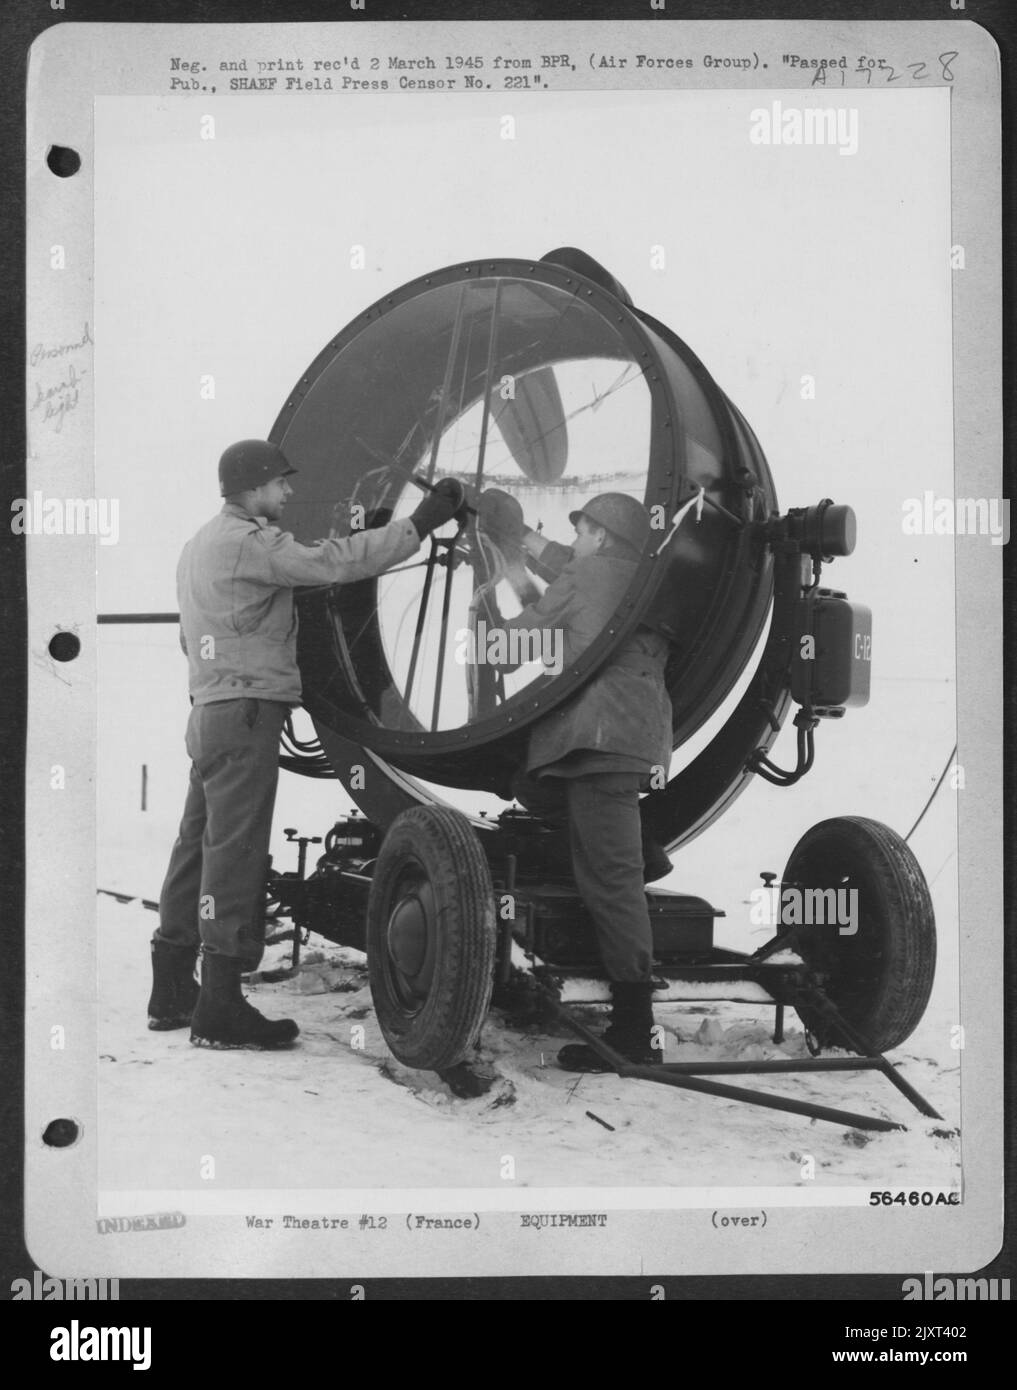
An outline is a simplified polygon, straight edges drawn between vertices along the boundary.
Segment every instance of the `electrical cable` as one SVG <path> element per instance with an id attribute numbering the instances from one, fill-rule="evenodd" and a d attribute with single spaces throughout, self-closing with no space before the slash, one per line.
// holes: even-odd
<path id="1" fill-rule="evenodd" d="M 320 779 L 335 779 L 337 776 L 326 756 L 318 739 L 301 739 L 295 734 L 291 715 L 286 717 L 281 735 L 281 751 L 279 757 L 279 767 L 303 776 Z"/>
<path id="2" fill-rule="evenodd" d="M 925 816 L 944 781 L 950 769 L 958 750 L 958 745 L 955 743 L 944 768 L 923 809 L 905 837 L 905 842 L 909 841 L 911 837 Z"/>

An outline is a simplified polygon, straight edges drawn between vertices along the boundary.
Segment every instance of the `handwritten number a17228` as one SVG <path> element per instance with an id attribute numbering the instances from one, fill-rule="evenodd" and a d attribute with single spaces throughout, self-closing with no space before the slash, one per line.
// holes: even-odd
<path id="1" fill-rule="evenodd" d="M 948 82 L 954 81 L 954 74 L 950 65 L 959 55 L 957 51 L 947 51 L 939 55 L 942 79 Z M 927 79 L 929 75 L 927 63 L 923 61 L 906 65 L 912 74 L 912 80 L 918 81 Z M 856 73 L 865 75 L 867 86 L 871 84 L 875 61 L 859 59 L 859 66 L 855 69 Z M 878 69 L 886 74 L 886 81 L 888 85 L 904 76 L 883 60 L 879 60 Z M 809 86 L 827 86 L 827 67 L 821 66 L 816 71 Z M 839 73 L 841 86 L 845 86 L 845 69 L 838 67 L 833 69 Z"/>

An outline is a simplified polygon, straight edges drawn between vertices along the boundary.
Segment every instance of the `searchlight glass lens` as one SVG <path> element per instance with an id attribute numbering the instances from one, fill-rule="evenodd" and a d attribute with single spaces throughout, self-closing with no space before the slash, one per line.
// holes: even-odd
<path id="1" fill-rule="evenodd" d="M 413 477 L 433 484 L 446 477 L 460 480 L 474 509 L 483 490 L 496 487 L 518 501 L 528 527 L 568 547 L 576 538 L 569 514 L 601 492 L 620 492 L 645 501 L 650 458 L 652 403 L 644 369 L 614 326 L 587 301 L 567 291 L 507 275 L 443 285 L 416 295 L 367 323 L 313 384 L 286 438 L 306 471 L 315 451 L 343 461 L 346 495 L 317 499 L 319 528 L 324 503 L 337 508 L 341 534 L 369 520 L 409 517 L 425 495 Z M 478 529 L 474 514 L 461 526 L 452 520 L 423 542 L 417 555 L 375 581 L 336 589 L 331 608 L 340 659 L 368 717 L 394 731 L 445 732 L 473 724 L 530 695 L 564 670 L 562 634 L 528 627 L 514 637 L 501 625 L 541 595 L 547 582 L 524 565 L 518 548 Z"/>

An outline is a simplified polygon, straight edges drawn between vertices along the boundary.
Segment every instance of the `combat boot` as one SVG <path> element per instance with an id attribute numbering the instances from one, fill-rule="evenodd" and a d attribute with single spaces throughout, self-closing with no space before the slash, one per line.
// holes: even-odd
<path id="1" fill-rule="evenodd" d="M 652 982 L 611 982 L 612 1002 L 611 1021 L 604 1034 L 604 1042 L 630 1062 L 641 1065 L 657 1065 L 661 1059 L 659 1049 L 652 1047 L 652 993 L 654 986 Z M 557 1053 L 558 1064 L 565 1070 L 596 1073 L 609 1073 L 615 1071 L 589 1044 L 568 1044 Z"/>
<path id="2" fill-rule="evenodd" d="M 191 1043 L 196 1046 L 218 1049 L 268 1049 L 289 1045 L 297 1036 L 300 1030 L 292 1019 L 268 1020 L 248 1002 L 241 991 L 241 976 L 244 966 L 239 958 L 205 953 L 203 957 L 201 989 L 191 1022 Z"/>
<path id="3" fill-rule="evenodd" d="M 198 946 L 190 947 L 155 939 L 151 944 L 153 986 L 148 1005 L 148 1029 L 158 1031 L 167 1031 L 189 1026 L 199 993 L 199 987 L 194 975 Z"/>

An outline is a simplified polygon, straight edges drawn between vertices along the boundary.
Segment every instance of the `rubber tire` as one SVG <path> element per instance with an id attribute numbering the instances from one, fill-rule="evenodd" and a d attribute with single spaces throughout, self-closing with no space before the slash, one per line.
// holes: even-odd
<path id="1" fill-rule="evenodd" d="M 461 1063 L 472 1050 L 488 1011 L 493 986 L 497 936 L 494 896 L 487 861 L 470 822 L 464 815 L 448 807 L 420 806 L 401 813 L 388 829 L 374 868 L 367 909 L 367 949 L 370 985 L 377 1017 L 388 1047 L 401 1063 L 419 1069 L 439 1070 Z M 399 978 L 389 948 L 389 922 L 405 893 L 426 882 L 424 892 L 434 910 L 428 914 L 429 949 L 433 951 L 433 966 L 426 998 L 414 1009 L 400 993 Z"/>
<path id="2" fill-rule="evenodd" d="M 852 1026 L 879 1053 L 898 1046 L 910 1036 L 924 1015 L 932 988 L 936 957 L 935 917 L 928 885 L 916 858 L 903 838 L 883 823 L 860 817 L 839 817 L 820 822 L 807 831 L 792 850 L 781 886 L 827 888 L 842 887 L 845 874 L 858 891 L 859 917 L 856 934 L 841 936 L 837 925 L 802 927 L 793 947 L 812 968 L 829 998 Z M 798 1011 L 803 1023 L 821 1045 L 846 1045 L 822 1018 L 803 1006 Z"/>

